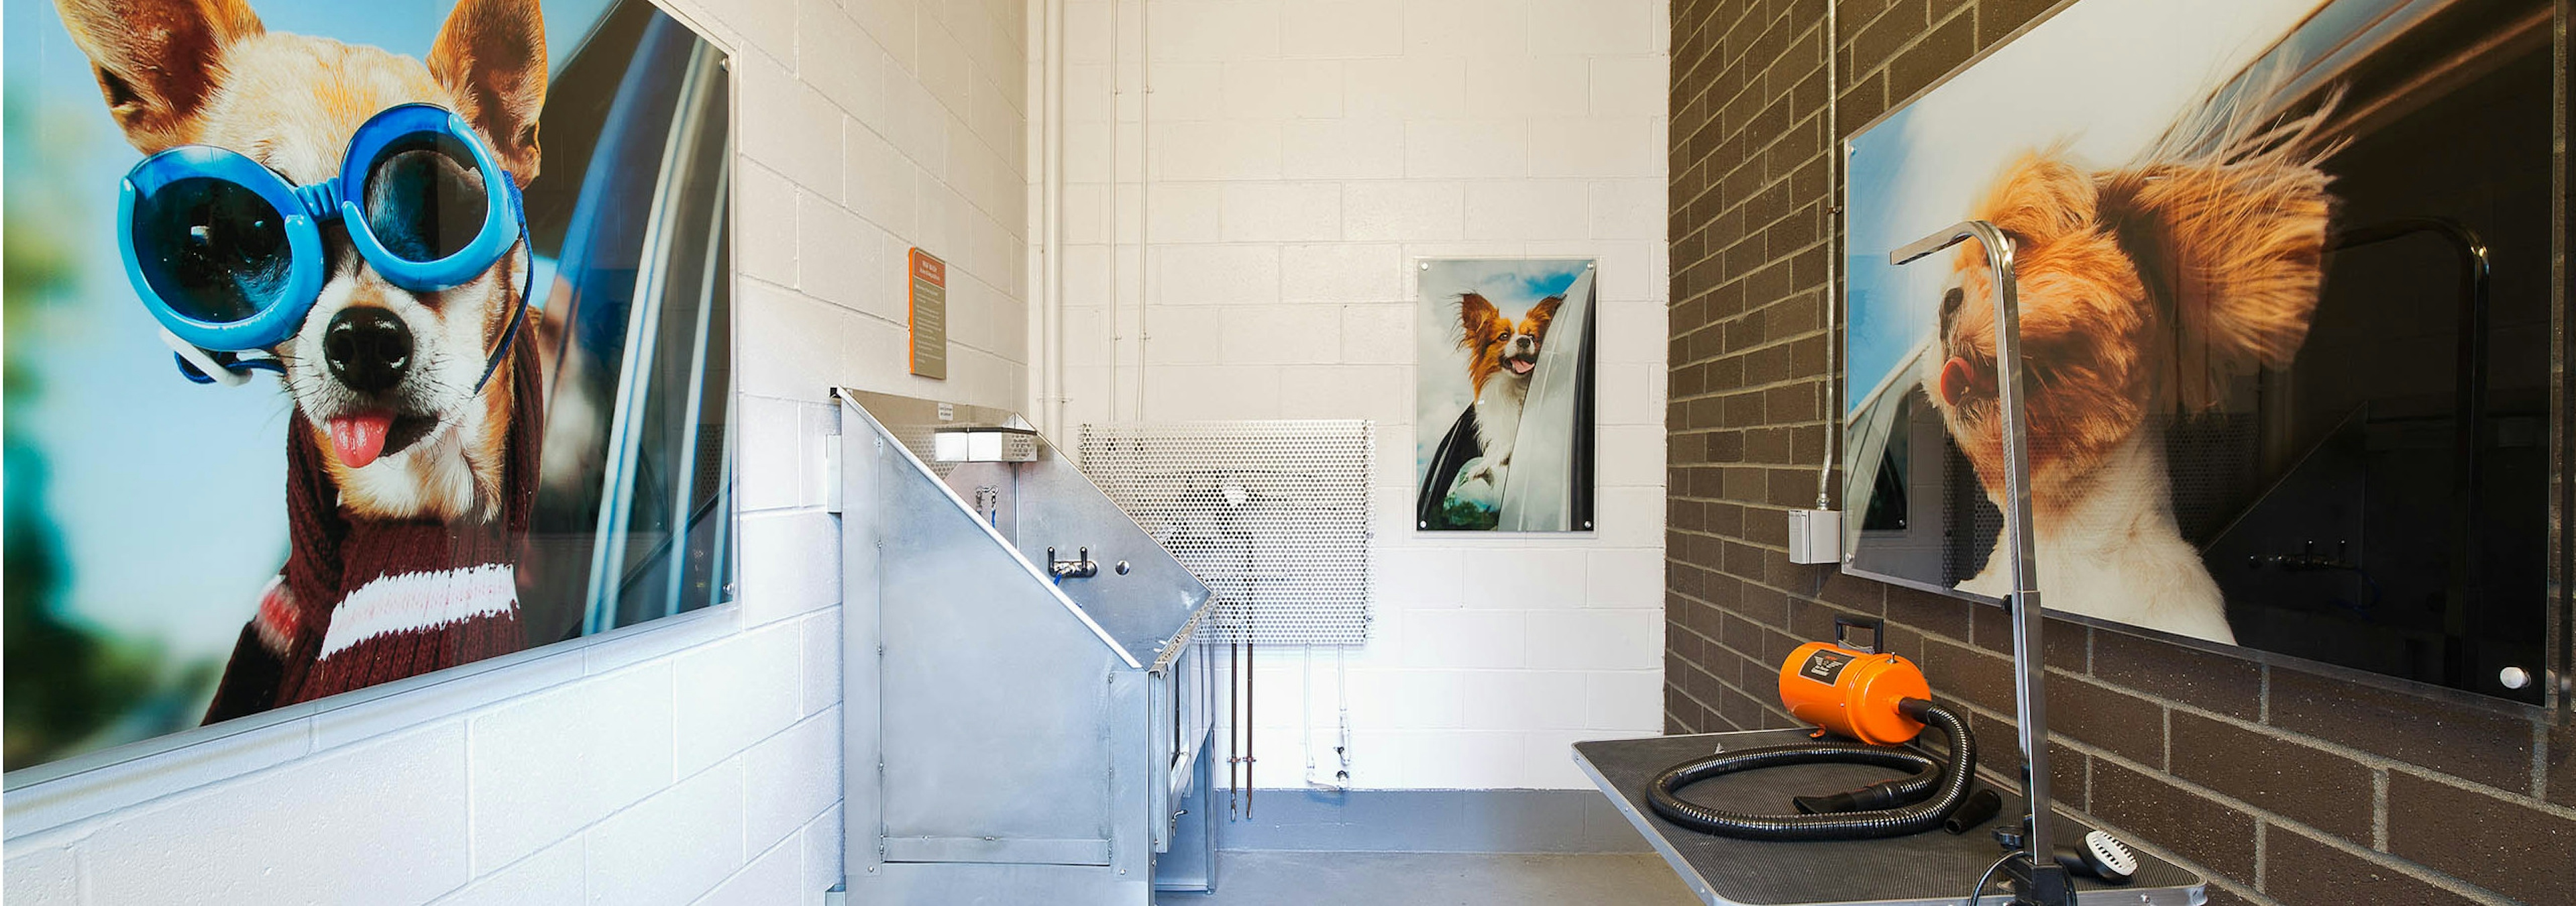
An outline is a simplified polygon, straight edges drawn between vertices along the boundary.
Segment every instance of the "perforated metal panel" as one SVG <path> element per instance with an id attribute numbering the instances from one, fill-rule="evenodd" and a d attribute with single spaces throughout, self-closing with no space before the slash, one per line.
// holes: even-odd
<path id="1" fill-rule="evenodd" d="M 1087 424 L 1080 433 L 1081 466 L 1088 477 L 1207 585 L 1220 602 L 1211 638 L 1268 644 L 1356 644 L 1366 641 L 1369 599 L 1369 511 L 1372 493 L 1373 423 L 1361 419 Z"/>

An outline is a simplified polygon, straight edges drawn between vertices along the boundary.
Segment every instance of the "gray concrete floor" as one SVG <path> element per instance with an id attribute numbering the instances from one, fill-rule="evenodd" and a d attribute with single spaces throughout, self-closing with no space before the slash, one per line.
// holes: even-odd
<path id="1" fill-rule="evenodd" d="M 1689 906 L 1698 902 L 1661 858 L 1652 854 L 1536 855 L 1273 851 L 1220 851 L 1217 855 L 1218 890 L 1212 894 L 1161 894 L 1156 901 L 1163 906 L 1556 906 L 1579 903 L 1606 906 Z"/>

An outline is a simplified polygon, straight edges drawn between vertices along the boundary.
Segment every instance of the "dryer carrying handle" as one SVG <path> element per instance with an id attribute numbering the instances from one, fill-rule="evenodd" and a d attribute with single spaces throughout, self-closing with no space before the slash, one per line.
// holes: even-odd
<path id="1" fill-rule="evenodd" d="M 1833 619 L 1834 629 L 1834 642 L 1836 646 L 1868 654 L 1878 654 L 1884 647 L 1884 619 L 1876 617 L 1860 617 L 1837 614 Z M 1853 645 L 1847 641 L 1847 629 L 1860 628 L 1869 630 L 1871 642 L 1868 646 Z"/>

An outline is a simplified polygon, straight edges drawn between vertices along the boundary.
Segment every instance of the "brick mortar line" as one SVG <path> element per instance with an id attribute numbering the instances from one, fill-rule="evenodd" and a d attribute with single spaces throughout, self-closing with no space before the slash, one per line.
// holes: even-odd
<path id="1" fill-rule="evenodd" d="M 1972 18 L 1980 3 L 1969 2 L 1962 3 L 1947 16 L 1929 21 L 1906 42 L 1888 51 L 1884 59 L 1876 61 L 1871 68 L 1864 70 L 1855 67 L 1851 81 L 1856 83 L 1872 75 L 1886 73 L 1896 61 L 1910 51 L 1924 44 L 1926 39 L 1954 20 L 1966 16 Z M 1887 109 L 1892 110 L 1905 105 L 1892 99 Z M 1926 88 L 1941 84 L 1942 80 L 1936 78 L 1932 83 L 1926 84 Z"/>
<path id="2" fill-rule="evenodd" d="M 1921 46 L 1928 37 L 1962 16 L 1972 16 L 1978 5 L 1974 3 L 1964 3 L 1948 17 L 1928 23 L 1911 41 L 1891 52 L 1887 59 L 1869 71 L 1868 75 L 1889 73 L 1894 63 L 1907 52 Z M 1902 98 L 1890 97 L 1883 110 L 1890 111 L 1900 109 L 1922 98 L 1932 90 L 1946 83 L 1949 77 L 1960 71 L 1962 66 L 1978 59 L 1981 52 L 1991 45 L 1977 45 L 1973 27 L 1970 34 L 1971 48 L 1969 56 Z M 1868 76 L 1857 72 L 1852 81 L 1857 82 Z"/>
<path id="3" fill-rule="evenodd" d="M 1752 88 L 1756 77 L 1767 76 L 1771 68 L 1795 50 L 1810 29 L 1787 37 L 1786 46 L 1762 61 L 1761 65 L 1754 67 L 1751 53 L 1758 48 L 1748 45 L 1733 55 L 1723 55 L 1724 36 L 1704 59 L 1723 60 L 1722 69 L 1743 68 L 1747 77 L 1736 94 L 1727 99 L 1728 104 L 1741 97 L 1743 92 Z M 1751 24 L 1759 25 L 1764 34 L 1792 16 L 1792 12 L 1787 10 L 1769 19 L 1756 22 L 1749 8 L 1728 31 L 1726 35 L 1731 36 L 1736 28 Z M 1758 33 L 1751 37 L 1760 38 Z"/>
<path id="4" fill-rule="evenodd" d="M 1666 365 L 1668 373 L 1675 370 L 1710 365 L 1777 347 L 1815 338 L 1823 334 L 1820 329 L 1776 339 L 1767 339 L 1759 345 Z M 1835 375 L 1798 375 L 1762 385 L 1739 384 L 1721 388 L 1711 388 L 1676 400 L 1695 399 L 1743 392 L 1756 387 L 1792 381 L 1806 381 L 1810 382 L 1833 380 Z"/>
<path id="5" fill-rule="evenodd" d="M 1800 301 L 1801 297 L 1820 291 L 1822 287 L 1799 287 L 1791 290 L 1789 294 L 1750 307 L 1732 316 L 1694 328 L 1686 336 L 1710 328 L 1723 328 L 1742 323 L 1755 314 L 1762 313 L 1784 303 Z M 1824 335 L 1824 329 L 1820 326 L 1799 333 L 1775 338 L 1767 337 L 1763 344 L 1729 352 L 1722 352 L 1710 358 L 1692 360 L 1680 364 L 1689 365 L 1710 362 L 1779 344 Z M 1815 250 L 1822 242 L 1802 246 L 1788 253 L 1792 257 Z M 1835 375 L 1823 374 L 1795 376 L 1810 380 L 1833 379 Z M 1719 288 L 1743 282 L 1753 275 L 1745 274 L 1728 281 Z M 1773 262 L 1761 270 L 1787 263 L 1788 259 L 1784 258 Z"/>
<path id="6" fill-rule="evenodd" d="M 1793 264 L 1796 257 L 1821 244 L 1825 241 L 1821 238 L 1808 244 L 1764 260 L 1761 266 L 1745 273 L 1732 276 L 1711 287 L 1712 292 L 1745 283 L 1753 276 L 1773 268 Z M 1756 304 L 1748 303 L 1746 308 L 1738 317 L 1765 309 L 1803 293 L 1821 289 L 1819 285 L 1808 284 L 1790 287 L 1789 294 Z M 1766 229 L 1778 221 L 1765 225 Z M 1693 264 L 1705 263 L 1708 259 Z"/>
<path id="7" fill-rule="evenodd" d="M 2292 830 L 2305 830 L 2341 843 L 2341 837 L 2239 801 L 2163 771 L 2152 769 L 2103 748 L 2051 731 L 2049 741 L 2086 756 L 2086 803 L 2071 810 L 2103 829 L 2119 830 L 2122 826 L 2104 820 L 2090 808 L 2094 777 L 2092 763 L 2096 758 L 2148 776 L 2163 779 L 2184 791 L 2255 820 L 2255 890 L 2259 890 L 2267 862 L 2264 841 L 2267 827 L 2277 824 Z M 2214 880 L 2226 879 L 2225 875 L 2147 841 L 2143 834 L 2129 832 L 2123 835 L 2123 841 L 2155 851 L 2159 856 L 2202 873 Z M 2018 789 L 2018 778 L 1990 764 L 1979 767 L 1980 777 L 2002 789 Z M 2012 717 L 1961 699 L 1960 704 L 1971 712 L 2013 725 Z M 2385 858 L 2396 858 L 2384 853 L 2374 853 Z M 2433 886 L 2448 887 L 2437 882 Z"/>
<path id="8" fill-rule="evenodd" d="M 1723 400 L 1728 398 L 1792 387 L 1812 385 L 1830 379 L 1818 377 L 1796 377 L 1755 384 L 1751 383 L 1738 385 L 1725 391 L 1712 391 L 1707 394 L 1688 397 L 1686 401 L 1713 399 Z M 1743 350 L 1730 354 L 1730 358 L 1787 346 L 1810 337 L 1797 337 Z M 1784 428 L 1805 427 L 1818 422 L 1792 422 L 1775 424 L 1751 425 L 1734 428 L 1714 428 L 1698 430 L 1751 430 L 1761 428 Z"/>
<path id="9" fill-rule="evenodd" d="M 2374 770 L 2399 773 L 2464 790 L 2503 798 L 2570 821 L 2576 821 L 2576 807 L 2556 804 L 2529 793 L 2507 790 L 2443 773 L 2432 767 L 2366 751 L 2274 724 L 2253 722 L 2169 698 L 2093 674 L 2072 674 L 2060 668 L 2048 667 L 2051 672 L 2088 679 L 2168 708 L 2269 737 L 2324 750 L 2348 758 Z M 2535 722 L 2536 742 L 2545 742 L 2546 726 Z M 1969 644 L 1992 656 L 1994 652 Z M 2535 755 L 2546 755 L 2536 748 Z M 2384 780 L 2381 795 L 2384 804 Z"/>
<path id="10" fill-rule="evenodd" d="M 1728 23 L 1726 28 L 1715 35 L 1709 43 L 1710 52 L 1706 56 L 1710 59 L 1723 59 L 1731 62 L 1742 58 L 1740 54 L 1730 57 L 1721 53 L 1728 37 L 1733 36 L 1737 29 L 1750 25 L 1758 26 L 1766 23 L 1756 15 L 1757 11 L 1749 5 L 1738 10 Z"/>
<path id="11" fill-rule="evenodd" d="M 1797 159 L 1797 165 L 1782 175 L 1765 179 L 1754 187 L 1751 194 L 1757 196 L 1791 180 L 1808 163 L 1827 158 L 1828 152 L 1821 151 L 1814 155 Z M 1747 167 L 1757 166 L 1765 162 L 1749 155 L 1697 196 L 1689 200 L 1694 201 L 1720 189 L 1724 180 Z M 1760 148 L 1752 150 L 1752 154 L 1758 155 L 1792 138 L 1791 132 L 1784 132 Z M 1753 199 L 1748 197 L 1738 200 L 1717 212 L 1721 218 L 1730 212 L 1741 209 Z M 1819 112 L 1794 121 L 1790 127 L 1793 132 L 1804 122 L 1821 117 Z M 1778 223 L 1789 215 L 1764 222 L 1760 227 L 1765 228 Z M 1748 227 L 1746 239 L 1755 238 L 1754 234 L 1759 232 L 1758 228 Z M 1740 240 L 1726 247 L 1731 249 L 1741 244 Z M 1709 257 L 1722 254 L 1724 250 L 1720 250 Z M 1784 259 L 1775 258 L 1769 260 L 1776 262 Z"/>
<path id="12" fill-rule="evenodd" d="M 1745 148 L 1746 155 L 1710 181 L 1709 189 L 1714 189 L 1723 185 L 1727 178 L 1741 171 L 1745 165 L 1758 163 L 1757 156 L 1784 141 L 1798 137 L 1796 133 L 1802 129 L 1811 128 L 1808 124 L 1821 118 L 1822 109 L 1799 110 L 1797 104 L 1783 105 L 1790 116 L 1789 122 L 1778 131 L 1760 137 L 1753 132 L 1751 123 L 1741 124 L 1717 139 L 1715 146 L 1691 159 L 1693 167 L 1714 160 L 1714 154 L 1718 149 L 1739 139 L 1750 141 L 1758 138 L 1761 144 Z M 1788 90 L 1767 99 L 1761 110 L 1753 112 L 1757 116 L 1764 110 L 1789 98 L 1798 83 L 1793 83 Z M 1702 124 L 1689 133 L 1688 138 L 1696 138 L 1710 126 L 1718 124 L 1713 113 L 1711 122 Z M 1687 152 L 1689 143 L 1685 141 L 1680 143 Z M 1768 186 L 1772 182 L 1766 181 L 1763 185 Z"/>
<path id="13" fill-rule="evenodd" d="M 1758 87 L 1766 89 L 1766 93 L 1757 96 L 1758 108 L 1767 108 L 1769 104 L 1792 92 L 1809 70 L 1800 70 L 1797 74 L 1800 78 L 1790 79 L 1785 87 L 1773 88 L 1770 77 L 1775 68 L 1797 50 L 1805 35 L 1814 31 L 1810 29 L 1789 37 L 1785 46 L 1757 66 L 1752 66 L 1749 57 L 1736 57 L 1729 60 L 1729 69 L 1741 65 L 1746 68 L 1744 83 L 1725 102 L 1712 110 L 1713 115 L 1741 99 Z M 1740 127 L 1726 137 L 1731 138 L 1745 131 Z M 1758 115 L 1759 109 L 1752 112 Z"/>
<path id="14" fill-rule="evenodd" d="M 2549 747 L 2549 722 L 2534 719 L 2532 723 L 2532 783 L 2530 795 L 2536 800 L 2547 801 L 2549 771 L 2547 761 L 2547 754 Z"/>
<path id="15" fill-rule="evenodd" d="M 2361 846 L 2335 834 L 2263 809 L 2178 776 L 2152 768 L 2108 750 L 2051 732 L 2050 739 L 2095 759 L 2100 759 L 2148 776 L 2160 778 L 2179 789 L 2268 824 L 2277 824 L 2310 839 L 2418 880 L 2484 902 L 2510 906 L 2519 902 L 2490 892 L 2488 888 L 2385 851 Z M 1973 712 L 1989 713 L 1988 709 L 1966 703 Z M 2258 857 L 2258 873 L 2263 862 Z"/>
<path id="16" fill-rule="evenodd" d="M 1722 146 L 1739 137 L 1746 135 L 1750 127 L 1749 117 L 1758 115 L 1772 98 L 1760 98 L 1765 102 L 1748 114 L 1748 121 L 1728 129 L 1725 123 L 1725 111 L 1757 89 L 1752 76 L 1768 75 L 1766 71 L 1757 71 L 1747 74 L 1748 78 L 1743 83 L 1736 86 L 1726 99 L 1707 107 L 1708 113 L 1705 122 L 1690 134 L 1695 137 L 1713 127 L 1718 129 L 1714 142 L 1714 146 Z M 1705 86 L 1697 97 L 1706 98 L 1710 96 Z"/>
<path id="17" fill-rule="evenodd" d="M 1719 710 L 1715 705 L 1701 700 L 1686 687 L 1668 684 L 1668 687 L 1680 693 L 1682 698 L 1698 706 L 1712 714 L 1719 714 Z"/>
<path id="18" fill-rule="evenodd" d="M 1748 156 L 1721 176 L 1713 185 L 1741 170 L 1743 166 L 1756 163 L 1755 156 L 1785 142 L 1799 137 L 1798 132 L 1812 127 L 1809 123 L 1820 119 L 1824 111 L 1820 109 L 1799 110 L 1795 104 L 1783 105 L 1791 117 L 1787 126 L 1765 138 L 1760 146 L 1748 148 Z M 1791 97 L 1806 78 L 1823 70 L 1820 66 L 1801 73 L 1788 86 L 1765 98 L 1761 110 L 1755 111 L 1755 116 Z M 1747 123 L 1721 139 L 1720 144 L 1751 136 L 1752 124 Z M 1697 163 L 1709 159 L 1704 156 Z"/>
<path id="19" fill-rule="evenodd" d="M 1848 56 L 1845 52 L 1857 44 L 1857 38 L 1871 27 L 1877 25 L 1897 9 L 1897 3 L 1890 3 L 1867 21 L 1852 28 L 1853 40 L 1849 42 L 1838 42 L 1836 48 L 1837 57 Z M 1854 72 L 1854 81 L 1860 77 L 1860 73 Z M 1828 3 L 1836 3 L 1838 0 L 1824 0 Z M 1891 52 L 1891 57 L 1895 52 Z"/>
<path id="20" fill-rule="evenodd" d="M 2390 773 L 2385 770 L 2373 770 L 2373 797 L 2372 848 L 2384 852 L 2388 847 L 2388 821 L 2389 817 L 2388 800 Z"/>

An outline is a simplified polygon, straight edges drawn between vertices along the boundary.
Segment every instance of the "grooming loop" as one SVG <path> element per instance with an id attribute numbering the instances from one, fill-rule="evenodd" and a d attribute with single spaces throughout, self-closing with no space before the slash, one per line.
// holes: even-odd
<path id="1" fill-rule="evenodd" d="M 2064 870 L 2052 863 L 2050 769 L 2047 762 L 2041 598 L 2036 577 L 2026 415 L 2024 411 L 2018 306 L 2013 242 L 1989 221 L 1969 219 L 1889 252 L 1890 265 L 1902 266 L 1967 240 L 1976 240 L 1992 278 L 1996 319 L 1996 368 L 2006 491 L 2002 504 L 2011 588 L 2005 603 L 2012 618 L 2016 701 L 2016 728 L 2021 752 L 2024 800 L 2029 806 L 2019 857 L 2009 867 L 2023 894 L 2017 901 L 2055 906 L 2072 902 L 2072 888 Z"/>

